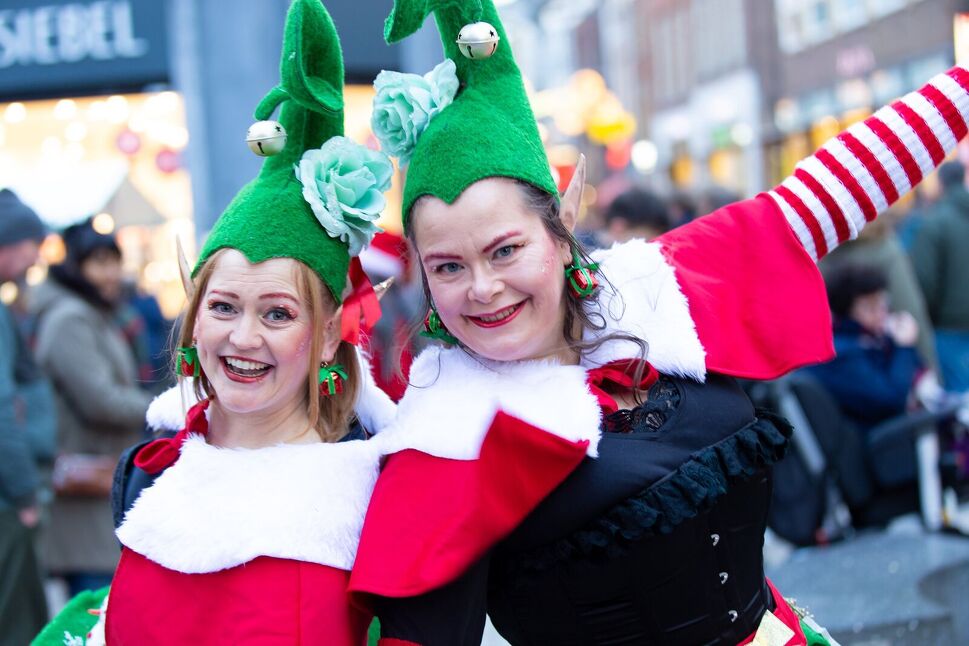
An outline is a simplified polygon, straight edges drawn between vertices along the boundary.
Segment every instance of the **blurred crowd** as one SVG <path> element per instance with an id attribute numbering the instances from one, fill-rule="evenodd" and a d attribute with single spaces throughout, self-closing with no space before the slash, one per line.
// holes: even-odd
<path id="1" fill-rule="evenodd" d="M 805 368 L 776 383 L 748 384 L 754 403 L 773 408 L 794 419 L 800 436 L 811 435 L 810 447 L 797 443 L 777 472 L 772 526 L 778 534 L 799 546 L 824 542 L 859 528 L 883 526 L 901 514 L 920 510 L 926 517 L 925 468 L 939 469 L 938 478 L 956 501 L 969 480 L 969 443 L 966 426 L 969 421 L 969 329 L 969 192 L 966 187 L 966 167 L 956 160 L 939 167 L 936 195 L 919 192 L 909 204 L 900 206 L 865 227 L 859 239 L 843 244 L 820 262 L 831 311 L 836 358 L 829 363 Z M 741 198 L 725 188 L 715 188 L 694 196 L 682 193 L 665 195 L 633 186 L 601 206 L 587 220 L 582 242 L 596 248 L 636 237 L 651 239 Z M 920 458 L 919 438 L 929 435 L 938 443 L 939 460 Z M 839 529 L 825 520 L 840 506 Z M 954 509 L 941 509 L 942 523 L 950 522 Z"/>
<path id="2" fill-rule="evenodd" d="M 170 327 L 152 296 L 142 293 L 122 276 L 122 252 L 113 236 L 97 232 L 90 219 L 59 232 L 65 247 L 64 261 L 48 268 L 46 280 L 28 289 L 23 279 L 48 231 L 37 215 L 10 190 L 0 191 L 0 283 L 11 282 L 20 288 L 15 301 L 0 308 L 0 624 L 15 631 L 4 636 L 11 643 L 27 643 L 48 618 L 43 582 L 52 576 L 61 581 L 67 595 L 108 585 L 119 554 L 108 502 L 114 464 L 122 450 L 143 437 L 145 412 L 152 397 L 171 384 Z M 880 524 L 917 506 L 917 460 L 912 429 L 929 423 L 941 439 L 949 483 L 966 482 L 966 439 L 951 402 L 963 401 L 969 388 L 969 243 L 969 197 L 964 166 L 951 161 L 940 168 L 938 197 L 918 200 L 905 212 L 870 223 L 859 240 L 843 245 L 821 263 L 831 306 L 836 360 L 799 371 L 788 385 L 752 386 L 751 395 L 760 404 L 782 408 L 784 393 L 798 395 L 830 466 L 821 476 L 796 462 L 780 467 L 776 495 L 798 503 L 775 505 L 773 526 L 781 535 L 800 545 L 821 542 L 825 501 L 811 502 L 820 478 L 833 479 L 856 527 Z M 368 340 L 376 381 L 396 399 L 403 393 L 410 358 L 415 354 L 424 295 L 405 239 L 382 232 L 360 258 L 374 283 L 393 276 L 398 283 L 382 301 L 384 316 Z M 634 238 L 651 239 L 740 198 L 726 189 L 716 189 L 694 196 L 681 193 L 666 195 L 634 186 L 590 210 L 578 237 L 591 249 Z"/>
<path id="3" fill-rule="evenodd" d="M 166 347 L 171 323 L 163 318 L 156 301 L 123 279 L 121 250 L 113 236 L 97 232 L 89 218 L 60 232 L 66 253 L 62 262 L 49 267 L 45 281 L 27 289 L 24 273 L 37 261 L 40 247 L 48 232 L 39 217 L 10 190 L 0 191 L 0 282 L 17 285 L 17 298 L 8 305 L 0 303 L 0 562 L 0 626 L 5 627 L 0 643 L 27 644 L 49 618 L 43 582 L 48 575 L 61 579 L 71 594 L 108 585 L 119 555 L 108 501 L 114 468 L 121 451 L 142 438 L 146 408 L 154 395 L 169 384 Z"/>

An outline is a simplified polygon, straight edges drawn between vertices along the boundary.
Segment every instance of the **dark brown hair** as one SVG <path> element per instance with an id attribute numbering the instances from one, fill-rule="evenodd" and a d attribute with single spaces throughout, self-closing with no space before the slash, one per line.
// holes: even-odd
<path id="1" fill-rule="evenodd" d="M 565 314 L 563 326 L 563 334 L 568 347 L 582 357 L 596 350 L 608 341 L 619 340 L 631 342 L 639 347 L 639 359 L 645 359 L 648 351 L 647 341 L 627 333 L 617 332 L 606 334 L 592 340 L 583 340 L 582 333 L 585 329 L 597 332 L 607 329 L 606 321 L 600 310 L 598 298 L 602 291 L 601 286 L 590 300 L 576 297 L 567 287 L 563 292 L 565 300 Z M 583 264 L 593 263 L 592 259 L 562 222 L 559 216 L 560 205 L 558 198 L 524 181 L 513 179 L 514 183 L 520 191 L 526 208 L 540 217 L 545 229 L 554 241 L 566 243 L 579 257 Z M 413 204 L 407 235 L 413 247 L 417 248 L 414 237 L 413 220 L 417 205 L 425 198 L 421 197 Z M 431 302 L 430 290 L 422 265 L 418 263 L 421 268 L 422 286 L 427 308 Z M 618 293 L 600 271 L 596 273 L 601 285 L 605 284 Z M 639 365 L 633 378 L 638 382 L 642 378 L 643 367 Z M 422 323 L 414 327 L 422 330 Z"/>
<path id="2" fill-rule="evenodd" d="M 361 372 L 354 346 L 344 341 L 340 342 L 334 357 L 334 363 L 343 365 L 348 377 L 340 394 L 329 396 L 320 395 L 318 378 L 319 360 L 323 342 L 323 321 L 334 312 L 336 307 L 334 300 L 318 275 L 302 262 L 296 261 L 295 281 L 298 293 L 309 309 L 311 325 L 313 332 L 310 348 L 307 381 L 307 411 L 310 421 L 324 442 L 336 442 L 346 435 L 353 416 L 354 405 L 360 388 Z M 179 346 L 186 347 L 193 345 L 195 326 L 200 304 L 219 259 L 224 253 L 224 249 L 218 251 L 208 258 L 197 274 L 194 294 L 185 309 L 179 337 Z M 203 371 L 195 382 L 195 394 L 199 399 L 217 396 Z"/>

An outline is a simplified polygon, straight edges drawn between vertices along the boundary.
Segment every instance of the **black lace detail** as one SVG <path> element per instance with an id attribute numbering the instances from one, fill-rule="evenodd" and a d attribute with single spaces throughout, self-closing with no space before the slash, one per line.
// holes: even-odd
<path id="1" fill-rule="evenodd" d="M 668 534 L 678 525 L 713 507 L 719 498 L 726 493 L 730 484 L 747 480 L 783 457 L 793 429 L 786 420 L 767 411 L 759 410 L 754 421 L 718 443 L 698 451 L 666 477 L 613 507 L 597 519 L 562 539 L 507 559 L 506 574 L 513 575 L 519 571 L 539 571 L 548 569 L 560 562 L 584 559 L 613 558 L 625 554 L 630 544 L 658 533 Z"/>
<path id="2" fill-rule="evenodd" d="M 680 392 L 674 381 L 665 376 L 661 376 L 657 382 L 649 389 L 646 402 L 630 410 L 620 410 L 605 417 L 602 423 L 602 431 L 608 433 L 635 433 L 656 431 L 663 426 L 671 413 L 678 407 L 680 400 Z"/>

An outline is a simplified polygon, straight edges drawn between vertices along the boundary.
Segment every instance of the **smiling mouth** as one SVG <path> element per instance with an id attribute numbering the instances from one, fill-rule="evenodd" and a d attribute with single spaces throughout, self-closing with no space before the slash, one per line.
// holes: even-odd
<path id="1" fill-rule="evenodd" d="M 223 357 L 222 362 L 226 370 L 230 375 L 234 375 L 245 378 L 254 378 L 259 377 L 268 373 L 272 366 L 264 363 L 232 357 Z"/>
<path id="2" fill-rule="evenodd" d="M 503 309 L 496 312 L 480 316 L 475 316 L 467 315 L 466 318 L 479 327 L 490 328 L 499 327 L 512 321 L 523 308 L 525 301 L 523 301 Z"/>

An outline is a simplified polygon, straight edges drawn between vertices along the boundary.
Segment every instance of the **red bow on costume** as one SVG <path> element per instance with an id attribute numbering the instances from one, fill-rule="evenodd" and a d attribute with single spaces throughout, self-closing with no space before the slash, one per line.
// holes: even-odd
<path id="1" fill-rule="evenodd" d="M 135 466 L 152 475 L 159 473 L 177 460 L 182 445 L 190 433 L 206 434 L 209 429 L 205 412 L 210 400 L 206 399 L 201 401 L 191 408 L 187 414 L 184 428 L 176 433 L 173 437 L 154 440 L 139 450 L 134 460 Z"/>
<path id="2" fill-rule="evenodd" d="M 637 359 L 628 359 L 624 360 L 617 360 L 604 365 L 587 371 L 587 384 L 591 392 L 597 399 L 603 413 L 607 415 L 618 411 L 619 407 L 614 398 L 603 389 L 603 385 L 609 385 L 640 390 L 646 390 L 657 381 L 659 374 L 653 366 L 647 362 Z M 638 382 L 634 382 L 634 376 L 640 363 L 644 364 L 641 378 Z"/>
<path id="3" fill-rule="evenodd" d="M 355 345 L 359 345 L 361 329 L 365 332 L 369 332 L 380 318 L 381 314 L 380 306 L 372 285 L 363 268 L 359 257 L 353 257 L 350 262 L 348 277 L 352 286 L 352 292 L 344 299 L 341 323 L 341 339 Z"/>

